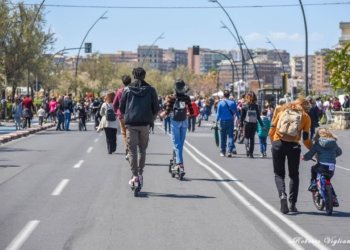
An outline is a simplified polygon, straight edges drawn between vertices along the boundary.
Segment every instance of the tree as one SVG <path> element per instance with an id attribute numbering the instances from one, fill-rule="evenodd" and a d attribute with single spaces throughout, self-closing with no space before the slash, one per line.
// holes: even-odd
<path id="1" fill-rule="evenodd" d="M 350 92 L 350 43 L 349 43 L 342 49 L 339 52 L 334 50 L 330 50 L 328 55 L 325 58 L 327 64 L 326 68 L 331 71 L 330 72 L 330 82 L 335 90 L 338 89 L 344 89 L 348 92 Z"/>
<path id="2" fill-rule="evenodd" d="M 39 5 L 35 5 L 32 7 L 26 7 L 23 2 L 14 4 L 6 0 L 2 0 L 1 5 L 1 12 L 5 7 L 6 11 L 7 24 L 7 30 L 3 39 L 0 54 L 4 57 L 1 59 L 3 62 L 3 75 L 9 84 L 13 89 L 12 93 L 14 95 L 16 87 L 26 82 L 27 75 L 27 71 L 33 72 L 32 78 L 33 76 L 38 74 L 45 59 L 45 52 L 53 48 L 52 47 L 55 41 L 53 34 L 50 30 L 44 32 L 45 18 L 43 4 L 45 0 Z"/>

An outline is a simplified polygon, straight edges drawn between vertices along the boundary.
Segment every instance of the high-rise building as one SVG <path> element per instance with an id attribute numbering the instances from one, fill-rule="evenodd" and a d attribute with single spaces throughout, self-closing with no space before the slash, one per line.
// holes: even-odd
<path id="1" fill-rule="evenodd" d="M 196 74 L 201 74 L 200 65 L 201 67 L 200 58 L 201 60 L 200 55 L 194 55 L 193 52 L 193 47 L 189 47 L 187 51 L 188 55 L 188 68 L 194 72 Z"/>
<path id="2" fill-rule="evenodd" d="M 225 56 L 230 57 L 229 52 L 216 50 L 202 49 L 201 48 L 200 55 L 200 70 L 202 74 L 206 74 L 207 73 L 212 69 L 218 69 L 218 63 L 222 61 L 227 59 L 224 55 L 227 55 Z M 223 55 L 219 54 L 220 53 L 225 54 Z M 219 52 L 219 53 L 216 53 L 216 51 Z"/>
<path id="3" fill-rule="evenodd" d="M 296 78 L 303 79 L 305 78 L 306 64 L 305 59 L 305 55 L 296 55 L 291 57 L 290 63 L 291 77 Z M 312 68 L 314 57 L 314 55 L 309 55 L 308 58 L 308 72 L 312 73 Z"/>
<path id="4" fill-rule="evenodd" d="M 170 49 L 163 50 L 163 62 L 162 71 L 168 72 L 172 69 L 175 69 L 180 66 L 188 66 L 188 51 L 186 50 L 176 50 L 173 48 L 168 48 Z"/>
<path id="5" fill-rule="evenodd" d="M 233 60 L 238 62 L 241 61 L 242 61 L 242 52 L 243 50 L 243 55 L 245 60 L 249 60 L 250 58 L 248 50 L 244 49 L 240 50 L 240 48 L 235 48 L 231 51 L 230 51 L 232 55 Z"/>
<path id="6" fill-rule="evenodd" d="M 329 90 L 329 76 L 330 72 L 326 69 L 326 64 L 325 57 L 327 56 L 329 49 L 321 49 L 320 51 L 316 51 L 315 54 L 313 64 L 313 69 L 310 76 L 311 76 L 311 85 L 312 89 L 320 93 L 322 93 Z"/>
<path id="7" fill-rule="evenodd" d="M 290 63 L 290 54 L 285 50 L 269 50 L 267 53 L 267 59 L 271 61 L 281 61 L 282 59 L 284 72 L 288 74 L 289 76 L 291 73 L 291 71 L 289 63 Z M 282 63 L 281 66 L 282 68 Z"/>
<path id="8" fill-rule="evenodd" d="M 350 43 L 350 22 L 340 22 L 340 28 L 342 31 L 341 37 L 339 39 L 339 44 L 342 48 L 343 47 L 347 44 Z"/>
<path id="9" fill-rule="evenodd" d="M 161 70 L 161 69 L 163 62 L 163 49 L 161 49 L 157 46 L 153 46 L 153 47 L 147 45 L 145 46 L 138 46 L 138 52 L 137 50 L 138 57 L 138 61 L 141 65 L 144 64 L 149 64 L 149 67 L 150 69 Z"/>

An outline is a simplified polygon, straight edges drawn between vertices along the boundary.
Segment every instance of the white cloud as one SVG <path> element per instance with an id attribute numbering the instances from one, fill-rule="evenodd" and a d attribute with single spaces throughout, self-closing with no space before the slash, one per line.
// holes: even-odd
<path id="1" fill-rule="evenodd" d="M 304 34 L 295 33 L 289 34 L 288 34 L 284 32 L 270 31 L 267 35 L 258 33 L 259 32 L 253 32 L 245 36 L 245 40 L 249 42 L 255 42 L 266 41 L 266 37 L 267 37 L 272 41 L 297 41 L 295 42 L 305 41 L 305 37 Z M 309 34 L 309 41 L 313 41 L 313 42 L 322 40 L 324 37 L 324 35 L 317 32 L 313 32 L 312 34 Z"/>

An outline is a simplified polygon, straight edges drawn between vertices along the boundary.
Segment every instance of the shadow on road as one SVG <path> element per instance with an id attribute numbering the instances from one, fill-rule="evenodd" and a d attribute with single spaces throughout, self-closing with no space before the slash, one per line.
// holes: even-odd
<path id="1" fill-rule="evenodd" d="M 13 148 L 1 148 L 0 151 L 1 153 L 1 151 L 6 152 L 20 152 L 31 151 L 40 152 L 44 152 L 47 150 L 33 150 L 29 149 Z"/>
<path id="2" fill-rule="evenodd" d="M 0 165 L 0 168 L 10 168 L 15 167 L 19 167 L 22 165 Z"/>
<path id="3" fill-rule="evenodd" d="M 160 166 L 169 167 L 169 164 L 162 164 L 150 163 L 146 163 L 145 166 Z"/>
<path id="4" fill-rule="evenodd" d="M 313 212 L 301 212 L 290 214 L 287 215 L 292 216 L 296 216 L 305 214 L 306 215 L 324 216 L 327 216 L 326 212 L 324 211 L 315 212 L 317 211 Z M 332 217 L 340 217 L 345 218 L 350 217 L 350 213 L 346 212 L 337 211 L 333 211 Z"/>
<path id="5" fill-rule="evenodd" d="M 143 198 L 156 197 L 171 198 L 190 199 L 200 199 L 217 198 L 215 197 L 210 196 L 194 195 L 187 195 L 169 194 L 156 193 L 150 192 L 140 192 L 139 195 L 139 197 Z"/>
<path id="6" fill-rule="evenodd" d="M 172 153 L 146 153 L 146 155 L 172 155 Z"/>

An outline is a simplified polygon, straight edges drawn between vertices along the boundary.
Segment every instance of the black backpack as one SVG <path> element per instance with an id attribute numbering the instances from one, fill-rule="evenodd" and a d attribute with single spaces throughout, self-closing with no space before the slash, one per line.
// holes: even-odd
<path id="1" fill-rule="evenodd" d="M 175 121 L 179 121 L 179 122 L 183 121 L 187 119 L 187 111 L 185 102 L 181 101 L 180 101 L 177 97 L 173 107 L 173 114 L 172 119 Z"/>
<path id="2" fill-rule="evenodd" d="M 108 104 L 106 104 L 107 106 L 106 116 L 105 114 L 106 118 L 106 120 L 111 122 L 116 121 L 117 118 L 115 113 L 113 109 L 112 108 L 108 108 Z"/>

